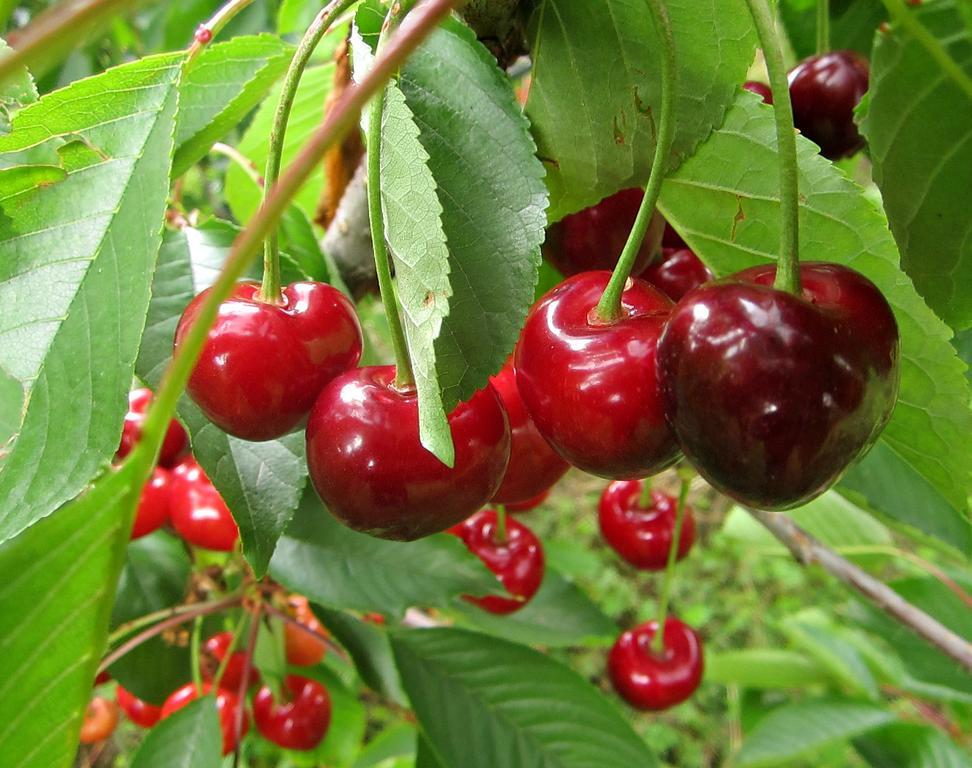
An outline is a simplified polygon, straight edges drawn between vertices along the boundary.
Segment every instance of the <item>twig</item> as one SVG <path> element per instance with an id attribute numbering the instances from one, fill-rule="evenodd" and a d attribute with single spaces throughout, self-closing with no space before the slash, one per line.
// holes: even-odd
<path id="1" fill-rule="evenodd" d="M 245 715 L 246 693 L 248 686 L 263 607 L 263 604 L 257 604 L 253 612 L 248 634 L 242 674 L 237 693 L 237 705 L 235 710 L 234 729 L 235 738 L 234 745 L 234 757 L 233 764 L 234 768 L 238 766 L 240 754 L 240 744 L 242 732 L 243 720 Z"/>
<path id="2" fill-rule="evenodd" d="M 306 634 L 322 642 L 339 657 L 347 661 L 349 657 L 346 651 L 329 637 L 318 632 L 270 604 L 266 604 L 265 609 L 268 614 L 290 625 L 295 627 Z"/>
<path id="3" fill-rule="evenodd" d="M 905 600 L 891 588 L 868 574 L 839 555 L 803 530 L 784 514 L 748 509 L 749 513 L 761 523 L 789 549 L 797 561 L 804 565 L 817 564 L 863 595 L 891 617 L 910 629 L 957 662 L 967 671 L 972 672 L 972 644 L 967 641 L 915 606 Z"/>

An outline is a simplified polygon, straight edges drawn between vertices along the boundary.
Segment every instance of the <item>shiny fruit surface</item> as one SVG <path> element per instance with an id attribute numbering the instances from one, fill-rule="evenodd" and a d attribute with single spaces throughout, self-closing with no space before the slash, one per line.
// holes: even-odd
<path id="1" fill-rule="evenodd" d="M 220 551 L 232 551 L 239 537 L 237 525 L 224 501 L 203 470 L 193 458 L 188 457 L 172 470 L 170 512 L 171 521 L 177 533 L 188 543 L 208 549 Z"/>
<path id="2" fill-rule="evenodd" d="M 326 689 L 317 681 L 294 675 L 289 675 L 284 679 L 288 701 L 278 703 L 269 687 L 262 687 L 254 697 L 253 704 L 254 721 L 260 733 L 267 739 L 284 748 L 304 751 L 314 749 L 325 736 L 331 719 L 331 702 Z"/>
<path id="3" fill-rule="evenodd" d="M 234 751 L 237 743 L 236 738 L 236 714 L 240 705 L 235 694 L 225 689 L 218 689 L 215 694 L 216 706 L 222 734 L 222 754 L 226 755 Z M 165 719 L 199 698 L 199 692 L 195 684 L 190 682 L 175 690 L 166 700 L 161 709 L 161 719 Z M 249 719 L 244 708 L 240 736 L 245 735 L 249 728 Z M 213 691 L 210 683 L 202 683 L 202 696 L 208 695 Z"/>

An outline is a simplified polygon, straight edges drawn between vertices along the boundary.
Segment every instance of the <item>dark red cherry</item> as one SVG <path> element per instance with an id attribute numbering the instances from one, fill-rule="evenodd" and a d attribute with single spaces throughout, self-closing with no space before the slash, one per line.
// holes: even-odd
<path id="1" fill-rule="evenodd" d="M 170 471 L 161 467 L 156 467 L 149 479 L 143 486 L 130 539 L 134 540 L 153 532 L 158 529 L 168 521 L 170 512 L 171 486 Z"/>
<path id="2" fill-rule="evenodd" d="M 755 81 L 747 81 L 743 84 L 743 88 L 757 94 L 762 97 L 763 101 L 767 104 L 772 105 L 773 101 L 772 92 L 770 86 L 761 82 Z"/>
<path id="3" fill-rule="evenodd" d="M 801 267 L 804 294 L 799 297 L 772 288 L 775 265 L 756 267 L 692 291 L 677 305 L 659 345 L 658 368 L 672 426 L 687 457 L 713 486 L 749 506 L 779 510 L 806 503 L 832 486 L 849 465 L 871 447 L 892 414 L 900 378 L 898 330 L 891 308 L 874 284 L 855 271 L 835 264 L 804 263 Z"/>
<path id="4" fill-rule="evenodd" d="M 222 688 L 215 693 L 216 705 L 221 727 L 223 745 L 222 750 L 223 756 L 233 752 L 236 746 L 236 714 L 239 706 L 239 702 L 235 694 Z M 165 719 L 177 711 L 199 698 L 199 692 L 196 685 L 190 682 L 175 690 L 166 700 L 161 709 L 161 719 Z M 244 708 L 240 737 L 246 734 L 249 728 L 249 721 Z M 204 682 L 201 687 L 203 696 L 210 694 L 212 687 L 210 683 Z"/>
<path id="5" fill-rule="evenodd" d="M 211 550 L 232 551 L 239 536 L 237 525 L 221 496 L 194 458 L 187 457 L 171 471 L 170 519 L 177 533 L 188 543 Z"/>
<path id="6" fill-rule="evenodd" d="M 283 289 L 283 305 L 272 304 L 258 300 L 259 284 L 245 282 L 236 286 L 231 297 L 222 304 L 199 361 L 188 383 L 188 393 L 211 421 L 228 433 L 249 440 L 267 440 L 284 435 L 302 423 L 322 388 L 335 376 L 358 364 L 362 347 L 361 330 L 351 302 L 336 289 L 323 283 L 299 282 Z M 180 320 L 175 337 L 177 348 L 209 292 L 205 290 L 188 305 Z"/>
<path id="7" fill-rule="evenodd" d="M 515 504 L 531 500 L 549 490 L 567 471 L 570 465 L 558 455 L 539 432 L 527 413 L 517 388 L 513 366 L 508 362 L 500 372 L 490 380 L 501 400 L 509 418 L 511 437 L 510 459 L 501 485 L 492 498 L 493 502 L 499 504 Z"/>
<path id="8" fill-rule="evenodd" d="M 509 614 L 522 608 L 536 594 L 542 582 L 544 573 L 544 556 L 541 543 L 531 530 L 517 520 L 507 517 L 505 538 L 500 538 L 497 528 L 497 511 L 488 508 L 475 514 L 449 531 L 460 538 L 471 552 L 477 556 L 496 576 L 512 598 L 493 595 L 482 597 L 465 596 L 467 600 L 494 614 Z"/>
<path id="9" fill-rule="evenodd" d="M 277 704 L 270 688 L 265 686 L 258 691 L 253 700 L 253 717 L 258 730 L 267 739 L 283 748 L 297 750 L 310 750 L 315 748 L 325 736 L 331 719 L 331 702 L 325 687 L 315 680 L 289 674 L 284 681 L 288 700 Z"/>
<path id="10" fill-rule="evenodd" d="M 119 717 L 118 707 L 114 701 L 100 696 L 93 697 L 87 707 L 80 731 L 79 741 L 83 744 L 91 744 L 104 741 L 110 737 L 116 728 Z"/>
<path id="11" fill-rule="evenodd" d="M 656 490 L 651 490 L 651 505 L 646 508 L 641 505 L 642 482 L 637 480 L 623 480 L 610 483 L 601 495 L 599 506 L 599 523 L 602 535 L 611 547 L 623 558 L 637 568 L 648 570 L 662 570 L 666 567 L 669 551 L 674 534 L 677 500 L 671 496 Z M 695 527 L 691 509 L 686 507 L 684 511 L 677 558 L 682 559 L 689 551 L 694 543 Z"/>
<path id="12" fill-rule="evenodd" d="M 523 513 L 534 509 L 542 504 L 550 496 L 550 489 L 548 488 L 535 496 L 520 502 L 505 504 L 505 511 L 513 513 Z"/>
<path id="13" fill-rule="evenodd" d="M 649 265 L 642 278 L 674 301 L 678 300 L 691 290 L 713 279 L 713 275 L 693 251 L 686 248 L 677 249 L 663 248 L 662 257 Z"/>
<path id="14" fill-rule="evenodd" d="M 119 685 L 116 690 L 116 697 L 118 705 L 130 720 L 137 725 L 144 728 L 152 728 L 161 717 L 162 708 L 148 703 L 138 698 Z"/>
<path id="15" fill-rule="evenodd" d="M 567 216 L 549 227 L 543 249 L 544 256 L 566 277 L 590 270 L 613 270 L 628 238 L 644 196 L 643 190 L 635 188 L 623 190 L 603 199 L 592 207 Z M 631 274 L 636 277 L 643 271 L 656 253 L 664 224 L 661 216 L 655 216 L 635 261 Z"/>
<path id="16" fill-rule="evenodd" d="M 203 651 L 206 657 L 206 663 L 203 673 L 204 679 L 210 682 L 217 672 L 233 642 L 233 633 L 225 631 L 216 634 L 207 639 L 203 646 Z M 232 653 L 219 682 L 219 686 L 235 693 L 239 691 L 241 685 L 246 664 L 246 654 L 239 651 Z M 247 688 L 257 685 L 260 680 L 259 671 L 251 665 L 247 679 Z"/>
<path id="17" fill-rule="evenodd" d="M 455 447 L 454 468 L 447 467 L 421 445 L 419 437 L 418 404 L 414 388 L 402 391 L 394 387 L 395 368 L 387 366 L 356 369 L 338 377 L 322 391 L 307 422 L 307 467 L 316 490 L 331 513 L 349 527 L 386 539 L 411 540 L 444 530 L 480 509 L 499 488 L 510 456 L 510 432 L 507 416 L 491 384 L 457 406 L 448 418 Z"/>
<path id="18" fill-rule="evenodd" d="M 852 155 L 864 146 L 864 140 L 854 122 L 854 110 L 868 88 L 869 80 L 869 68 L 867 60 L 854 51 L 845 50 L 832 52 L 807 58 L 791 70 L 788 77 L 794 122 L 801 133 L 820 147 L 823 156 L 833 160 Z"/>
<path id="19" fill-rule="evenodd" d="M 149 388 L 140 388 L 129 392 L 129 409 L 125 417 L 120 444 L 116 456 L 121 459 L 129 454 L 141 437 L 142 429 L 153 394 Z M 184 428 L 177 420 L 171 419 L 160 452 L 158 463 L 164 467 L 170 467 L 177 462 L 188 447 L 188 438 Z"/>
<path id="20" fill-rule="evenodd" d="M 692 628 L 675 618 L 669 617 L 664 624 L 664 651 L 657 655 L 650 646 L 658 628 L 657 621 L 648 622 L 622 634 L 611 649 L 608 662 L 609 675 L 616 691 L 633 707 L 643 710 L 662 710 L 675 706 L 690 697 L 700 684 L 703 672 L 703 655 L 702 642 Z"/>
<path id="21" fill-rule="evenodd" d="M 680 249 L 689 247 L 685 241 L 671 225 L 666 223 L 662 239 L 662 247 L 672 249 Z"/>
<path id="22" fill-rule="evenodd" d="M 673 306 L 669 299 L 640 279 L 632 279 L 622 296 L 624 317 L 608 325 L 595 320 L 593 312 L 609 279 L 609 272 L 586 272 L 568 279 L 548 292 L 529 312 L 517 349 L 515 363 L 517 386 L 528 411 L 539 431 L 568 462 L 590 473 L 608 478 L 643 477 L 667 467 L 679 457 L 678 447 L 666 421 L 664 407 L 657 385 L 655 359 L 657 342 Z"/>

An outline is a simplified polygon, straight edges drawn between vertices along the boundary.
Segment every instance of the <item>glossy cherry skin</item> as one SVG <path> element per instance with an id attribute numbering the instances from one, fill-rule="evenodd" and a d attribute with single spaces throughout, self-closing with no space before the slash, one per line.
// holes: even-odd
<path id="1" fill-rule="evenodd" d="M 188 543 L 208 549 L 220 551 L 232 551 L 239 536 L 237 525 L 224 501 L 203 470 L 192 457 L 187 457 L 172 470 L 171 481 L 170 519 L 177 533 Z"/>
<path id="2" fill-rule="evenodd" d="M 232 632 L 224 631 L 216 634 L 207 639 L 203 646 L 203 652 L 206 658 L 206 665 L 203 671 L 203 678 L 211 682 L 224 659 L 233 641 L 233 636 Z M 235 693 L 240 690 L 246 663 L 246 654 L 239 651 L 232 653 L 219 682 L 220 687 Z M 247 688 L 257 685 L 260 680 L 259 671 L 251 665 L 248 677 Z"/>
<path id="3" fill-rule="evenodd" d="M 516 504 L 531 500 L 548 491 L 568 470 L 569 464 L 558 455 L 536 428 L 528 414 L 518 391 L 512 364 L 507 363 L 501 371 L 490 380 L 501 400 L 509 419 L 511 435 L 510 459 L 500 487 L 491 500 L 498 504 Z"/>
<path id="4" fill-rule="evenodd" d="M 103 741 L 109 738 L 116 728 L 119 718 L 118 708 L 115 702 L 100 696 L 95 696 L 89 703 L 82 723 L 79 741 L 83 744 L 91 744 Z"/>
<path id="5" fill-rule="evenodd" d="M 239 702 L 235 694 L 225 689 L 219 688 L 215 694 L 216 706 L 222 733 L 222 754 L 226 755 L 234 751 L 236 744 L 236 714 L 239 706 Z M 197 699 L 199 695 L 196 685 L 190 682 L 175 690 L 166 700 L 161 709 L 161 719 L 165 719 Z M 249 731 L 249 720 L 244 708 L 240 734 L 241 738 Z M 205 682 L 201 686 L 204 697 L 212 691 L 211 683 Z"/>
<path id="6" fill-rule="evenodd" d="M 468 549 L 480 559 L 497 577 L 512 598 L 493 595 L 482 597 L 464 596 L 467 600 L 494 614 L 508 614 L 523 608 L 540 588 L 544 574 L 544 555 L 541 543 L 530 529 L 513 518 L 506 517 L 506 538 L 500 541 L 497 529 L 497 512 L 486 508 L 449 530 L 464 542 Z"/>
<path id="7" fill-rule="evenodd" d="M 283 436 L 302 423 L 321 389 L 335 376 L 358 364 L 362 347 L 361 330 L 351 302 L 336 289 L 323 283 L 301 282 L 284 287 L 282 306 L 258 300 L 259 284 L 245 282 L 236 286 L 231 297 L 220 306 L 218 315 L 199 360 L 188 383 L 188 393 L 211 421 L 228 433 L 249 440 L 267 440 Z M 180 320 L 175 339 L 177 348 L 209 292 L 205 290 L 188 305 Z"/>
<path id="8" fill-rule="evenodd" d="M 801 133 L 820 147 L 822 156 L 834 160 L 855 154 L 865 143 L 853 120 L 854 110 L 868 88 L 869 80 L 869 67 L 866 59 L 854 51 L 844 50 L 808 57 L 789 72 L 788 79 L 795 126 Z"/>
<path id="9" fill-rule="evenodd" d="M 770 86 L 761 82 L 755 81 L 746 81 L 742 87 L 762 97 L 763 101 L 769 105 L 773 104 L 772 92 Z"/>
<path id="10" fill-rule="evenodd" d="M 610 546 L 623 558 L 637 568 L 645 570 L 664 570 L 674 534 L 677 500 L 671 496 L 656 490 L 651 490 L 651 504 L 647 509 L 641 505 L 642 483 L 636 480 L 623 480 L 610 483 L 602 494 L 599 503 L 599 522 L 601 533 Z M 691 509 L 686 507 L 684 511 L 677 558 L 682 560 L 692 547 L 695 537 L 695 525 Z"/>
<path id="11" fill-rule="evenodd" d="M 520 502 L 510 503 L 505 505 L 505 511 L 513 513 L 521 513 L 533 510 L 542 504 L 550 496 L 550 489 L 548 488 L 535 496 Z"/>
<path id="12" fill-rule="evenodd" d="M 140 388 L 129 392 L 129 409 L 124 420 L 120 444 L 115 456 L 122 458 L 128 455 L 140 439 L 147 412 L 153 396 L 152 390 L 146 388 Z M 179 460 L 188 447 L 188 437 L 185 430 L 177 420 L 171 419 L 160 452 L 158 463 L 164 467 L 170 467 Z"/>
<path id="13" fill-rule="evenodd" d="M 549 227 L 543 249 L 544 256 L 566 277 L 590 270 L 612 270 L 616 264 L 634 223 L 644 196 L 643 190 L 635 188 L 620 191 L 589 208 L 567 216 Z M 664 224 L 660 216 L 655 216 L 637 256 L 631 274 L 638 277 L 656 253 Z"/>
<path id="14" fill-rule="evenodd" d="M 134 540 L 149 534 L 158 529 L 168 521 L 170 512 L 171 488 L 171 479 L 169 470 L 162 467 L 156 467 L 142 489 L 130 538 Z"/>
<path id="15" fill-rule="evenodd" d="M 679 457 L 678 447 L 666 421 L 663 403 L 657 386 L 655 356 L 657 342 L 673 306 L 670 300 L 642 280 L 633 279 L 622 295 L 624 317 L 609 325 L 593 320 L 593 312 L 610 277 L 610 272 L 587 272 L 568 279 L 548 292 L 529 312 L 516 353 L 515 366 L 518 389 L 536 427 L 564 459 L 587 472 L 607 478 L 643 477 L 664 469 Z"/>
<path id="16" fill-rule="evenodd" d="M 116 690 L 116 697 L 118 705 L 132 722 L 144 728 L 152 728 L 161 718 L 162 709 L 138 698 L 119 685 Z"/>
<path id="17" fill-rule="evenodd" d="M 662 247 L 672 249 L 680 249 L 689 247 L 685 241 L 671 225 L 666 223 L 662 238 Z"/>
<path id="18" fill-rule="evenodd" d="M 510 434 L 507 416 L 491 384 L 458 405 L 448 417 L 455 448 L 454 468 L 449 468 L 420 445 L 417 397 L 414 390 L 400 391 L 394 387 L 394 366 L 362 368 L 343 374 L 326 387 L 315 404 L 307 425 L 307 455 L 310 478 L 329 512 L 349 527 L 381 538 L 411 540 L 444 530 L 479 510 L 499 488 L 509 460 Z"/>
<path id="19" fill-rule="evenodd" d="M 754 267 L 727 279 L 705 285 L 683 298 L 676 308 L 659 345 L 658 367 L 670 419 L 686 456 L 713 486 L 744 504 L 763 509 L 785 509 L 805 503 L 834 485 L 849 464 L 861 456 L 876 440 L 893 411 L 900 376 L 898 330 L 891 308 L 873 283 L 855 271 L 835 264 L 807 263 L 802 264 L 803 297 L 772 289 L 775 266 Z"/>
<path id="20" fill-rule="evenodd" d="M 687 248 L 675 249 L 663 248 L 662 257 L 649 265 L 642 278 L 676 302 L 691 290 L 713 279 L 713 275 L 693 251 Z"/>
<path id="21" fill-rule="evenodd" d="M 278 705 L 269 686 L 261 688 L 254 697 L 253 704 L 254 721 L 260 733 L 270 741 L 284 748 L 296 750 L 310 750 L 315 748 L 325 736 L 331 719 L 331 702 L 326 689 L 317 681 L 290 674 L 284 681 L 290 701 Z"/>
<path id="22" fill-rule="evenodd" d="M 620 696 L 635 708 L 643 710 L 664 710 L 683 702 L 699 687 L 703 673 L 703 653 L 702 642 L 692 628 L 675 618 L 668 617 L 664 625 L 664 653 L 656 655 L 650 646 L 658 628 L 657 621 L 648 622 L 625 632 L 616 641 L 609 654 L 608 669 L 613 686 Z"/>
<path id="23" fill-rule="evenodd" d="M 314 636 L 289 623 L 285 623 L 285 650 L 288 663 L 297 666 L 313 666 L 319 664 L 326 654 L 327 646 L 325 641 Z M 325 636 L 328 634 L 311 609 L 306 598 L 298 595 L 292 595 L 289 601 L 292 615 L 301 624 L 319 635 Z"/>

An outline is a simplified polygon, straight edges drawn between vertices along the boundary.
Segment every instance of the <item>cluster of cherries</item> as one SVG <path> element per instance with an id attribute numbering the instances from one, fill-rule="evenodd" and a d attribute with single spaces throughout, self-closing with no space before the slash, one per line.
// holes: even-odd
<path id="1" fill-rule="evenodd" d="M 237 733 L 241 737 L 249 731 L 249 717 L 246 711 L 240 712 L 239 692 L 259 688 L 252 697 L 252 716 L 257 729 L 264 738 L 281 747 L 294 750 L 313 750 L 326 735 L 331 719 L 331 702 L 326 688 L 318 681 L 298 675 L 288 674 L 283 682 L 282 701 L 277 700 L 270 686 L 262 685 L 259 670 L 251 666 L 247 672 L 246 654 L 232 650 L 234 639 L 232 632 L 220 632 L 207 639 L 201 650 L 201 685 L 189 682 L 178 688 L 159 707 L 141 700 L 120 685 L 116 686 L 116 701 L 99 695 L 90 702 L 81 730 L 81 744 L 99 743 L 110 737 L 118 723 L 120 710 L 136 725 L 148 729 L 202 696 L 214 694 L 221 729 L 223 755 L 233 752 L 237 745 Z M 292 615 L 306 630 L 289 623 L 284 623 L 286 656 L 288 665 L 306 667 L 319 665 L 326 652 L 326 631 L 314 615 L 305 599 L 295 595 L 289 601 Z M 98 686 L 108 681 L 107 673 L 103 673 L 94 683 Z"/>

